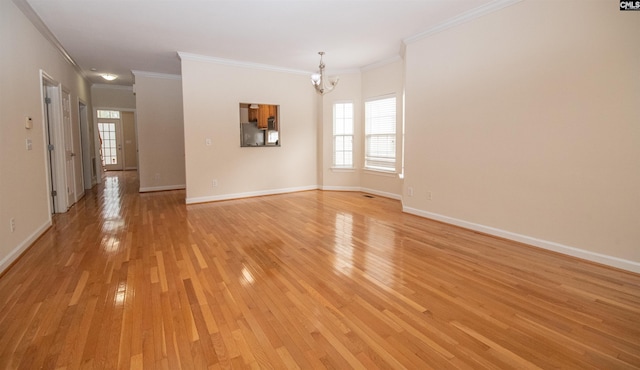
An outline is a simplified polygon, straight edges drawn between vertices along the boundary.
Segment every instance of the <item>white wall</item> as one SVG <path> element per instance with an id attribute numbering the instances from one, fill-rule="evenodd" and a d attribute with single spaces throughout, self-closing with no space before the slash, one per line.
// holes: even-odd
<path id="1" fill-rule="evenodd" d="M 364 102 L 370 99 L 390 95 L 396 95 L 396 130 L 398 139 L 396 145 L 396 168 L 397 174 L 390 174 L 373 171 L 363 170 L 361 176 L 361 186 L 364 190 L 394 198 L 400 199 L 402 192 L 402 181 L 398 175 L 401 171 L 402 151 L 402 134 L 404 78 L 404 64 L 403 60 L 399 59 L 382 65 L 378 67 L 366 69 L 362 74 L 362 101 L 360 115 L 364 121 Z M 364 148 L 364 124 L 362 124 L 360 134 L 362 142 L 362 148 Z M 364 160 L 361 165 L 364 166 Z"/>
<path id="2" fill-rule="evenodd" d="M 0 269 L 1 272 L 51 225 L 51 217 L 49 209 L 49 190 L 47 184 L 47 174 L 40 73 L 41 68 L 71 94 L 71 110 L 74 127 L 74 151 L 80 154 L 80 136 L 78 130 L 78 102 L 80 98 L 92 109 L 88 83 L 75 70 L 12 2 L 3 0 L 0 4 L 0 85 Z M 33 117 L 33 128 L 28 130 L 24 128 L 25 116 Z M 15 219 L 15 231 L 11 232 L 9 226 L 11 217 Z M 32 140 L 32 150 L 26 150 L 26 139 Z M 81 179 L 81 166 L 76 164 L 77 178 Z M 80 185 L 78 192 L 84 191 Z"/>
<path id="3" fill-rule="evenodd" d="M 316 94 L 310 85 L 308 75 L 289 72 L 237 66 L 217 62 L 213 60 L 181 54 L 184 107 L 184 133 L 185 143 L 187 199 L 188 203 L 317 188 L 317 123 Z M 281 147 L 240 147 L 240 128 L 239 103 L 250 103 L 279 105 Z M 212 140 L 212 146 L 204 145 L 207 138 Z M 218 187 L 213 187 L 213 179 L 218 180 Z"/>
<path id="4" fill-rule="evenodd" d="M 409 44 L 406 50 L 406 169 L 405 188 L 414 187 L 414 197 L 404 196 L 404 205 L 407 211 L 435 218 L 631 270 L 640 271 L 640 77 L 639 17 L 633 12 L 619 12 L 617 3 L 609 1 L 569 1 L 555 2 L 523 1 L 499 11 Z M 426 199 L 429 191 L 433 200 Z"/>
<path id="5" fill-rule="evenodd" d="M 138 172 L 141 192 L 180 189 L 185 188 L 185 150 L 182 95 L 182 83 L 179 76 L 134 71 L 136 90 L 136 104 L 138 137 L 139 163 Z"/>
<path id="6" fill-rule="evenodd" d="M 95 84 L 91 86 L 91 91 L 93 104 L 97 109 L 104 108 L 115 108 L 119 110 L 136 110 L 136 99 L 131 86 L 126 86 L 103 84 Z"/>
<path id="7" fill-rule="evenodd" d="M 137 169 L 138 163 L 137 137 L 136 133 L 135 114 L 134 112 L 121 111 L 121 115 L 123 134 L 123 141 L 122 145 L 124 154 L 124 170 L 132 170 Z"/>

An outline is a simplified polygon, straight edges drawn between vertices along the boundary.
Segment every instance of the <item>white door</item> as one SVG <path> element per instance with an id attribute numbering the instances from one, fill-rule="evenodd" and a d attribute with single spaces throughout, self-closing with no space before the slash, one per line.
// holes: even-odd
<path id="1" fill-rule="evenodd" d="M 115 170 L 123 170 L 122 136 L 121 119 L 112 119 L 98 118 L 98 127 L 101 143 L 101 153 L 103 168 L 108 171 Z"/>
<path id="2" fill-rule="evenodd" d="M 65 169 L 66 183 L 67 205 L 69 207 L 75 203 L 75 171 L 74 160 L 75 155 L 73 143 L 73 135 L 71 115 L 71 101 L 70 94 L 66 91 L 63 90 L 62 98 L 63 128 L 65 152 Z"/>

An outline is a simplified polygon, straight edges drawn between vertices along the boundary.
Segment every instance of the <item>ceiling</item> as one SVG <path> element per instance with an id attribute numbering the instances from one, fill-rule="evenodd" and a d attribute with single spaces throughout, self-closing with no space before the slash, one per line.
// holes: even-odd
<path id="1" fill-rule="evenodd" d="M 24 11 L 32 12 L 31 18 L 40 21 L 82 70 L 92 83 L 109 83 L 100 77 L 100 72 L 119 75 L 111 84 L 129 85 L 133 83 L 132 70 L 168 74 L 180 74 L 180 61 L 177 51 L 242 62 L 264 64 L 284 68 L 312 72 L 316 70 L 319 62 L 318 50 L 327 52 L 324 58 L 328 73 L 357 69 L 398 56 L 404 39 L 434 28 L 453 18 L 488 6 L 493 0 L 226 0 L 14 0 Z"/>

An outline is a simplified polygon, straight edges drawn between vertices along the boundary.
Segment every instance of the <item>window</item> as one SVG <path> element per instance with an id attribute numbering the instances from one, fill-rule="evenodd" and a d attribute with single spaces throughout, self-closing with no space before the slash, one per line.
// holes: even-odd
<path id="1" fill-rule="evenodd" d="M 366 101 L 365 106 L 365 168 L 368 169 L 382 171 L 395 171 L 396 159 L 396 96 Z"/>
<path id="2" fill-rule="evenodd" d="M 346 103 L 335 103 L 333 109 L 333 168 L 353 168 L 353 140 L 354 128 L 353 107 L 353 103 L 350 102 Z"/>
<path id="3" fill-rule="evenodd" d="M 98 110 L 97 113 L 98 118 L 117 119 L 121 118 L 120 117 L 120 112 L 118 111 L 104 110 Z"/>

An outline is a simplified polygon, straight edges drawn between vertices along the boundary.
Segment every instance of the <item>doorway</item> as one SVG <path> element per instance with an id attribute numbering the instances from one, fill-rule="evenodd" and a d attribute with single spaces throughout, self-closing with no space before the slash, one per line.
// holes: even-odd
<path id="1" fill-rule="evenodd" d="M 122 126 L 120 118 L 99 118 L 98 121 L 98 128 L 101 145 L 101 158 L 103 168 L 108 171 L 124 169 L 124 161 L 122 147 Z M 119 117 L 119 112 L 117 111 Z"/>
<path id="2" fill-rule="evenodd" d="M 69 101 L 68 92 L 63 92 L 60 84 L 54 80 L 43 71 L 41 71 L 42 92 L 44 124 L 45 128 L 44 132 L 47 155 L 47 165 L 48 175 L 47 182 L 48 196 L 50 200 L 50 213 L 65 213 L 74 202 L 69 197 L 69 193 L 74 185 L 73 177 L 68 178 L 67 157 L 73 153 L 72 146 L 67 150 L 65 127 L 63 121 L 68 118 L 69 126 L 71 121 L 69 112 L 64 112 L 64 106 L 63 101 Z"/>
<path id="3" fill-rule="evenodd" d="M 135 111 L 124 109 L 110 108 L 98 108 L 96 111 L 96 118 L 98 133 L 98 143 L 96 143 L 100 150 L 100 166 L 97 171 L 105 171 L 120 170 L 137 170 L 138 166 L 138 157 L 135 115 Z"/>
<path id="4" fill-rule="evenodd" d="M 54 213 L 65 213 L 78 199 L 84 192 L 82 181 L 82 169 L 80 159 L 75 153 L 79 142 L 79 132 L 78 127 L 74 125 L 71 100 L 71 93 L 58 82 L 53 79 L 45 71 L 40 70 L 43 122 L 44 128 L 43 132 L 46 154 L 47 182 L 46 188 L 49 201 L 49 212 Z"/>

